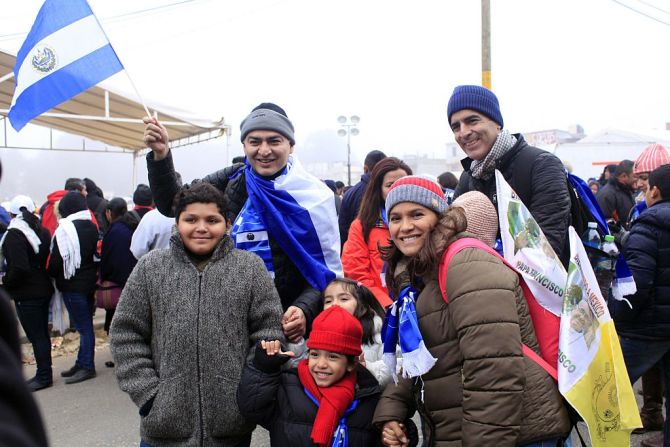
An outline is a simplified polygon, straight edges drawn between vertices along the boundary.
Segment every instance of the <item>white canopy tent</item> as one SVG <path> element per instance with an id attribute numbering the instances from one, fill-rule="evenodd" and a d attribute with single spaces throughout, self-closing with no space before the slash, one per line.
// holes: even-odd
<path id="1" fill-rule="evenodd" d="M 133 156 L 133 188 L 136 183 L 136 160 L 146 149 L 143 140 L 144 125 L 141 119 L 146 113 L 143 105 L 122 95 L 100 87 L 93 87 L 32 120 L 31 123 L 103 143 L 105 149 L 96 149 L 86 148 L 85 140 L 80 147 L 54 148 L 50 137 L 49 147 L 30 147 L 30 149 L 102 152 L 109 152 L 110 148 L 117 148 Z M 230 135 L 230 126 L 226 125 L 223 118 L 217 121 L 203 119 L 167 106 L 148 104 L 150 111 L 157 113 L 159 119 L 169 130 L 171 138 L 170 144 L 172 148 L 198 143 L 212 139 Z M 0 148 L 22 148 L 8 145 L 8 114 L 15 86 L 13 73 L 16 57 L 0 50 L 0 118 L 3 122 L 2 132 L 4 136 Z"/>

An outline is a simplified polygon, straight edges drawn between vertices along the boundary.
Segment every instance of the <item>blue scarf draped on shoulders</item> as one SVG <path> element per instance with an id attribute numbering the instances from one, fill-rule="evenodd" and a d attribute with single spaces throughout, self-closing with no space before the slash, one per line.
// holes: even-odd
<path id="1" fill-rule="evenodd" d="M 278 177 L 270 181 L 255 173 L 249 164 L 244 168 L 248 198 L 233 225 L 232 234 L 236 248 L 251 251 L 261 256 L 270 274 L 274 278 L 274 268 L 269 242 L 270 236 L 274 239 L 312 286 L 322 291 L 331 280 L 338 276 L 342 276 L 342 266 L 340 260 L 340 241 L 333 193 L 325 184 L 305 171 L 295 156 L 291 155 L 287 165 Z"/>

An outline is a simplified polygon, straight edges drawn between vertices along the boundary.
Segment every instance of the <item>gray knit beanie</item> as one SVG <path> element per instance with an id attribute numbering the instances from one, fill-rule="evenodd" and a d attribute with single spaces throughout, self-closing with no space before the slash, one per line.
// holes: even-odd
<path id="1" fill-rule="evenodd" d="M 409 202 L 416 203 L 432 210 L 441 215 L 447 209 L 447 201 L 440 185 L 435 181 L 423 176 L 415 175 L 403 177 L 395 181 L 389 190 L 386 199 L 385 206 L 387 217 L 395 205 L 404 202 Z"/>
<path id="2" fill-rule="evenodd" d="M 467 227 L 466 231 L 485 243 L 491 247 L 495 247 L 498 230 L 498 218 L 496 208 L 486 195 L 478 191 L 471 191 L 461 195 L 454 200 L 451 207 L 459 207 L 463 209 L 465 213 L 467 222 Z"/>
<path id="3" fill-rule="evenodd" d="M 282 108 L 272 103 L 263 103 L 253 109 L 249 115 L 243 120 L 240 126 L 241 136 L 242 143 L 250 131 L 259 130 L 269 130 L 277 132 L 281 134 L 289 140 L 291 145 L 295 145 L 294 129 L 293 125 Z"/>

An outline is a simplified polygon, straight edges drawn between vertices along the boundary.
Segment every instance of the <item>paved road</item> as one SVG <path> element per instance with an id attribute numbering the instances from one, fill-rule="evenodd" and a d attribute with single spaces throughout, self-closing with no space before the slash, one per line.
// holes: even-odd
<path id="1" fill-rule="evenodd" d="M 74 355 L 54 358 L 54 386 L 36 393 L 35 396 L 42 411 L 52 447 L 136 447 L 139 443 L 139 418 L 137 409 L 125 393 L 119 390 L 112 368 L 105 367 L 104 362 L 112 359 L 107 345 L 97 349 L 95 361 L 98 375 L 95 379 L 72 385 L 65 385 L 60 375 L 61 371 L 70 368 L 74 362 Z M 252 447 L 269 447 L 269 439 L 265 430 L 259 428 L 254 432 Z M 642 439 L 650 435 L 633 435 L 631 445 L 637 447 Z M 25 369 L 26 378 L 34 376 L 34 366 L 27 365 Z M 573 432 L 573 445 L 577 447 L 581 444 Z M 587 437 L 586 427 L 582 427 L 581 432 Z"/>

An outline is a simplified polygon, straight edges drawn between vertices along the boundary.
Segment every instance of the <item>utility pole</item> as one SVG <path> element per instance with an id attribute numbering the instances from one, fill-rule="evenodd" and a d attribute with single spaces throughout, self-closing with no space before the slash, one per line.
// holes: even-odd
<path id="1" fill-rule="evenodd" d="M 491 49 L 490 44 L 491 40 L 490 25 L 490 0 L 481 0 L 482 39 L 482 86 L 490 90 L 492 89 L 491 74 Z"/>

